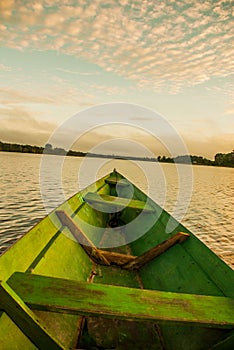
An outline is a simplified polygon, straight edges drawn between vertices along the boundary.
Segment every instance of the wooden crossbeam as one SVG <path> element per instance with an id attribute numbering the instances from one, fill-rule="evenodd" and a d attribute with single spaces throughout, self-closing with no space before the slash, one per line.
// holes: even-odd
<path id="1" fill-rule="evenodd" d="M 125 208 L 131 208 L 137 210 L 142 210 L 147 213 L 153 213 L 155 212 L 154 208 L 149 205 L 149 204 L 139 200 L 120 197 L 110 196 L 111 195 L 92 193 L 90 192 L 85 195 L 84 199 L 87 203 L 91 204 L 93 203 L 106 207 L 110 208 L 110 210 L 114 210 L 119 211 L 124 209 Z"/>
<path id="2" fill-rule="evenodd" d="M 165 241 L 150 249 L 141 255 L 123 265 L 124 270 L 125 269 L 134 270 L 134 269 L 138 270 L 140 269 L 146 264 L 165 252 L 170 248 L 175 245 L 175 244 L 184 242 L 189 236 L 189 234 L 183 232 L 179 232 Z"/>
<path id="3" fill-rule="evenodd" d="M 136 258 L 136 256 L 119 253 L 115 252 L 102 250 L 98 249 L 99 252 L 108 260 L 109 264 L 114 265 L 116 265 L 124 268 L 125 265 L 130 262 L 134 261 Z"/>
<path id="4" fill-rule="evenodd" d="M 57 210 L 56 214 L 64 226 L 67 226 L 74 237 L 81 245 L 86 252 L 92 260 L 96 263 L 108 266 L 113 264 L 119 266 L 124 269 L 131 270 L 139 270 L 146 264 L 165 252 L 170 248 L 176 244 L 184 242 L 189 236 L 189 234 L 182 232 L 178 233 L 161 243 L 139 256 L 128 255 L 119 253 L 102 250 L 97 248 L 93 243 L 78 227 L 72 218 L 68 216 L 66 212 L 61 210 Z"/>
<path id="5" fill-rule="evenodd" d="M 64 226 L 67 226 L 74 237 L 80 244 L 92 260 L 96 263 L 108 266 L 111 264 L 119 265 L 120 266 L 125 264 L 131 261 L 136 258 L 134 256 L 113 252 L 98 249 L 93 243 L 78 227 L 72 218 L 68 216 L 66 212 L 61 210 L 56 210 L 56 214 Z"/>
<path id="6" fill-rule="evenodd" d="M 10 286 L 22 299 L 26 304 L 35 309 L 74 314 L 102 317 L 117 318 L 125 320 L 133 319 L 139 321 L 168 322 L 198 325 L 201 326 L 230 329 L 234 327 L 234 299 L 223 297 L 176 293 L 131 288 L 100 284 L 81 282 L 30 274 L 18 273 L 13 274 L 7 282 Z"/>
<path id="7" fill-rule="evenodd" d="M 141 255 L 139 256 L 128 255 L 124 254 L 106 251 L 98 249 L 99 253 L 103 255 L 109 262 L 110 264 L 114 264 L 119 266 L 124 269 L 131 270 L 139 270 L 146 264 L 165 252 L 170 248 L 174 246 L 175 244 L 184 242 L 190 235 L 186 233 L 182 232 L 178 232 L 178 233 L 154 247 L 150 249 Z"/>
<path id="8" fill-rule="evenodd" d="M 24 302 L 6 282 L 2 282 L 0 285 L 0 309 L 5 311 L 12 320 L 31 341 L 40 349 L 45 349 L 58 350 L 65 349 L 58 341 L 53 338 L 39 320 L 36 316 Z"/>

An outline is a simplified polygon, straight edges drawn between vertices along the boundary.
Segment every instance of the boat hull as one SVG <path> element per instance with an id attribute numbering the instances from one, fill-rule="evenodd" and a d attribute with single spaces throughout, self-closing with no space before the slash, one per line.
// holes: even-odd
<path id="1" fill-rule="evenodd" d="M 114 171 L 72 197 L 47 216 L 27 233 L 0 257 L 1 300 L 0 331 L 2 349 L 26 349 L 45 348 L 44 344 L 51 339 L 50 348 L 69 349 L 73 348 L 94 349 L 103 348 L 130 349 L 165 349 L 172 350 L 231 349 L 234 341 L 233 307 L 234 287 L 234 272 L 193 234 L 120 174 Z M 177 240 L 172 246 L 168 243 L 180 232 L 189 237 L 182 241 Z M 61 212 L 66 214 L 68 221 L 62 221 Z M 71 300 L 80 300 L 80 304 L 73 305 Z M 45 307 L 46 301 L 43 296 L 52 301 Z M 37 295 L 37 302 L 32 300 L 33 295 Z M 59 295 L 57 285 L 61 286 Z M 172 228 L 168 234 L 168 227 Z"/>

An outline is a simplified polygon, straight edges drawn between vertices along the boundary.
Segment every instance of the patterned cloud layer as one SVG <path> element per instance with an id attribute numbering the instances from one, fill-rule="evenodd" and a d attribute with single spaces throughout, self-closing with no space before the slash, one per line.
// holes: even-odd
<path id="1" fill-rule="evenodd" d="M 112 72 L 135 82 L 139 88 L 149 88 L 156 92 L 163 91 L 175 93 L 186 87 L 201 83 L 215 77 L 226 77 L 233 72 L 233 40 L 234 28 L 232 20 L 232 1 L 174 0 L 159 1 L 145 0 L 130 1 L 126 0 L 111 0 L 107 1 L 99 0 L 82 1 L 62 0 L 47 0 L 37 1 L 5 0 L 0 2 L 0 39 L 3 46 L 25 50 L 54 50 L 81 58 L 97 64 L 107 71 Z M 5 65 L 1 65 L 0 70 L 10 69 Z"/>

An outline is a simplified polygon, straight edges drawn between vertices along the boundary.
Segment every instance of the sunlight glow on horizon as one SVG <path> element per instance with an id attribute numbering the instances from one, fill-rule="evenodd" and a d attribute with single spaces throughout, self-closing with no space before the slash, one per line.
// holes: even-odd
<path id="1" fill-rule="evenodd" d="M 150 0 L 141 1 L 111 0 L 105 3 L 100 0 L 81 0 L 76 6 L 67 0 L 56 0 L 26 1 L 22 4 L 16 0 L 6 0 L 0 3 L 0 36 L 1 40 L 0 57 L 0 141 L 35 144 L 41 146 L 45 145 L 56 128 L 78 112 L 103 103 L 123 102 L 144 106 L 164 116 L 177 130 L 186 144 L 191 154 L 201 155 L 212 159 L 217 152 L 230 152 L 233 148 L 234 131 L 233 44 L 233 32 L 232 1 L 177 1 L 157 2 Z M 93 141 L 93 134 L 92 139 L 84 141 L 81 151 L 85 151 Z M 96 134 L 96 143 L 105 137 Z M 150 143 L 148 138 L 142 138 L 141 142 Z M 142 128 L 147 122 L 142 118 Z M 118 131 L 113 134 L 118 138 Z"/>

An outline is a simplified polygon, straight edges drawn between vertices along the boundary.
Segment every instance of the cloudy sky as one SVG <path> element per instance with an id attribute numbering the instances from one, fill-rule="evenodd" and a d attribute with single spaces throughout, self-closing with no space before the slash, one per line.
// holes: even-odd
<path id="1" fill-rule="evenodd" d="M 233 2 L 216 0 L 164 0 L 131 0 L 78 0 L 5 0 L 0 2 L 0 140 L 7 142 L 28 143 L 38 145 L 45 145 L 56 128 L 78 112 L 96 105 L 121 102 L 140 105 L 163 116 L 166 120 L 184 141 L 190 153 L 211 158 L 218 152 L 229 152 L 234 148 L 233 139 L 234 134 L 233 73 Z M 147 147 L 153 143 L 152 135 L 147 135 L 147 130 L 154 129 L 158 118 L 149 118 L 141 112 L 139 116 L 136 111 L 135 118 L 138 122 L 135 129 L 127 115 L 124 121 L 133 127 L 105 127 L 109 138 L 122 137 L 140 142 Z M 82 123 L 80 132 L 86 132 L 84 143 L 79 145 L 80 150 L 90 150 L 89 138 L 93 148 L 96 143 L 106 140 L 101 131 L 93 130 L 88 138 L 87 127 Z M 110 116 L 110 122 L 123 123 L 116 114 L 114 118 Z M 99 124 L 108 124 L 108 119 L 100 115 Z M 87 124 L 92 118 L 92 113 L 86 115 Z M 152 151 L 160 153 L 156 146 Z"/>

